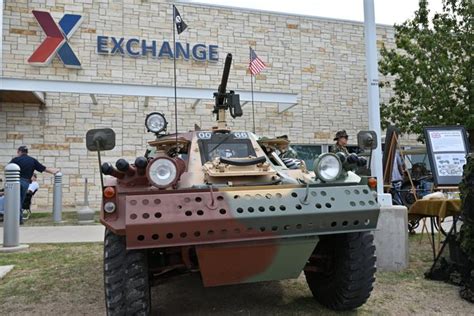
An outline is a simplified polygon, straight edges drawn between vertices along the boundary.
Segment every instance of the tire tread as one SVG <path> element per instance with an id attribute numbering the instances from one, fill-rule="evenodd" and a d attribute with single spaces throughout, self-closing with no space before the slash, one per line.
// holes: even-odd
<path id="1" fill-rule="evenodd" d="M 125 237 L 116 235 L 106 228 L 104 240 L 104 284 L 107 315 L 115 316 L 126 315 L 149 315 L 150 307 L 149 285 L 147 259 L 146 252 L 142 251 L 130 251 L 126 250 L 125 241 Z"/>
<path id="2" fill-rule="evenodd" d="M 351 310 L 359 307 L 365 303 L 369 297 L 372 290 L 375 277 L 376 266 L 375 247 L 373 244 L 373 235 L 367 232 L 361 232 L 357 233 L 352 233 L 326 236 L 322 237 L 314 252 L 323 253 L 333 248 L 336 255 L 334 261 L 334 271 L 328 275 L 318 272 L 305 272 L 307 282 L 316 300 L 327 307 L 331 309 L 340 311 L 345 310 Z M 309 262 L 308 265 L 316 263 Z"/>

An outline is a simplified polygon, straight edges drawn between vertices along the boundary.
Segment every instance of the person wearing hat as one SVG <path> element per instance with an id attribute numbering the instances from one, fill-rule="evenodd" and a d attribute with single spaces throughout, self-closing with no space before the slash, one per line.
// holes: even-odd
<path id="1" fill-rule="evenodd" d="M 287 135 L 281 135 L 283 136 L 278 136 L 275 138 L 280 139 L 287 141 L 284 143 L 279 147 L 280 153 L 279 152 L 279 157 L 283 159 L 284 158 L 289 158 L 296 159 L 297 157 L 297 155 L 295 151 L 289 145 L 290 142 Z"/>
<path id="2" fill-rule="evenodd" d="M 20 146 L 17 150 L 17 156 L 10 161 L 10 163 L 16 163 L 20 168 L 20 206 L 22 205 L 29 187 L 31 179 L 33 175 L 35 170 L 41 173 L 45 171 L 52 174 L 56 174 L 60 170 L 55 168 L 48 168 L 43 165 L 36 159 L 28 155 L 28 150 L 27 146 Z M 21 213 L 20 209 L 20 223 L 23 222 Z"/>
<path id="3" fill-rule="evenodd" d="M 288 169 L 299 169 L 301 165 L 301 161 L 302 160 L 298 159 L 296 151 L 289 146 L 290 142 L 287 135 L 281 135 L 283 136 L 278 136 L 277 139 L 282 139 L 286 141 L 286 143 L 283 143 L 279 148 L 280 151 L 279 156 L 280 157 L 282 161 Z"/>
<path id="4" fill-rule="evenodd" d="M 331 151 L 333 153 L 342 152 L 347 155 L 349 155 L 348 148 L 347 150 L 348 135 L 345 130 L 341 130 L 336 133 L 334 140 L 336 143 L 333 147 Z"/>

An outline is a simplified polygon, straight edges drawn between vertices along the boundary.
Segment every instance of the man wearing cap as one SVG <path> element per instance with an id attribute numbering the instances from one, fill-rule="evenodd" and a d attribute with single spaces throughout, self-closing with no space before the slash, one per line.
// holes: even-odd
<path id="1" fill-rule="evenodd" d="M 346 154 L 347 155 L 349 155 L 349 153 L 347 149 L 348 135 L 345 130 L 341 130 L 336 133 L 334 140 L 336 143 L 333 147 L 331 151 L 333 153 L 342 152 Z"/>
<path id="2" fill-rule="evenodd" d="M 55 168 L 48 168 L 43 165 L 36 159 L 28 155 L 28 148 L 25 146 L 20 146 L 17 151 L 17 156 L 10 161 L 10 163 L 16 163 L 20 168 L 20 206 L 22 205 L 27 193 L 30 182 L 35 170 L 42 173 L 44 171 L 52 174 L 56 174 L 60 170 Z M 21 209 L 20 211 L 20 221 L 22 224 Z"/>

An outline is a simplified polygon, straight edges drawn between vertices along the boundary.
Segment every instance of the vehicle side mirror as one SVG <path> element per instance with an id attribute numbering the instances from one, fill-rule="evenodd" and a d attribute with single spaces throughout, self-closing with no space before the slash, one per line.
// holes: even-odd
<path id="1" fill-rule="evenodd" d="M 362 149 L 373 149 L 377 148 L 377 139 L 375 131 L 361 131 L 357 134 L 358 146 Z"/>
<path id="2" fill-rule="evenodd" d="M 115 146 L 115 133 L 112 129 L 108 128 L 101 129 L 93 129 L 89 130 L 86 134 L 86 146 L 89 151 L 105 151 L 112 150 Z"/>

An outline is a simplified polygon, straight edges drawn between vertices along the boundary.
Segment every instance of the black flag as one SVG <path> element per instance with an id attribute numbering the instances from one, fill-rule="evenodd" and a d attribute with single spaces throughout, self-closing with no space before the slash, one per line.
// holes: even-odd
<path id="1" fill-rule="evenodd" d="M 174 19 L 176 26 L 178 34 L 180 34 L 187 28 L 187 24 L 183 21 L 180 14 L 175 6 L 173 4 L 173 9 Z"/>

